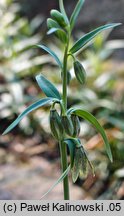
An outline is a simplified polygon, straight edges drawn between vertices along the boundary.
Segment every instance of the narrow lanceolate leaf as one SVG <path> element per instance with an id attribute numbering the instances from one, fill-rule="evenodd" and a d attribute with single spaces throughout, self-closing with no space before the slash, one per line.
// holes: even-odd
<path id="1" fill-rule="evenodd" d="M 95 117 L 90 113 L 84 110 L 74 108 L 76 109 L 72 110 L 72 114 L 73 113 L 79 116 L 80 117 L 81 117 L 88 121 L 95 126 L 96 129 L 98 130 L 102 137 L 104 141 L 106 149 L 108 155 L 110 160 L 113 161 L 112 155 L 109 143 L 107 137 L 103 128 L 99 123 Z"/>
<path id="2" fill-rule="evenodd" d="M 46 98 L 42 99 L 29 106 L 26 110 L 22 112 L 12 124 L 4 131 L 3 135 L 7 134 L 9 132 L 23 119 L 26 115 L 40 107 L 41 107 L 53 101 L 57 101 L 56 100 L 55 98 Z"/>
<path id="3" fill-rule="evenodd" d="M 68 139 L 65 139 L 64 142 L 65 143 L 68 145 L 70 154 L 71 167 L 72 169 L 74 161 L 75 149 L 76 145 L 75 144 L 74 139 L 70 139 L 72 138 Z"/>
<path id="4" fill-rule="evenodd" d="M 70 24 L 71 30 L 73 28 L 77 18 L 83 5 L 85 1 L 86 0 L 78 0 L 77 4 L 71 16 L 70 20 Z"/>
<path id="5" fill-rule="evenodd" d="M 44 45 L 38 45 L 36 46 L 44 50 L 52 56 L 55 60 L 59 66 L 61 68 L 62 68 L 62 64 L 60 60 L 54 52 L 49 48 Z"/>
<path id="6" fill-rule="evenodd" d="M 83 47 L 89 42 L 96 36 L 104 30 L 115 27 L 121 25 L 120 23 L 113 23 L 111 24 L 107 24 L 103 26 L 101 26 L 90 32 L 86 34 L 78 40 L 70 50 L 70 53 L 74 54 L 75 53 L 81 49 Z"/>
<path id="7" fill-rule="evenodd" d="M 60 10 L 64 17 L 64 18 L 69 25 L 69 21 L 64 7 L 63 0 L 59 0 L 59 4 Z"/>
<path id="8" fill-rule="evenodd" d="M 70 164 L 68 167 L 63 173 L 60 177 L 52 186 L 41 198 L 42 199 L 43 198 L 50 192 L 60 183 L 63 181 L 63 180 L 68 174 L 70 170 Z"/>
<path id="9" fill-rule="evenodd" d="M 42 75 L 41 74 L 36 76 L 36 80 L 38 84 L 41 89 L 45 94 L 47 97 L 51 97 L 56 98 L 60 100 L 61 100 L 61 97 L 58 91 L 54 85 Z"/>

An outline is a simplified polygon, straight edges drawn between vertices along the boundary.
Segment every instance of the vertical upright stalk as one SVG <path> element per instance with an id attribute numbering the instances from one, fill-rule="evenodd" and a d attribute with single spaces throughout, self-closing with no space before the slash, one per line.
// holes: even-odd
<path id="1" fill-rule="evenodd" d="M 68 165 L 67 158 L 67 153 L 66 144 L 61 141 L 60 142 L 60 146 L 61 160 L 62 172 L 63 172 L 67 169 Z M 69 187 L 68 174 L 63 180 L 63 186 L 64 196 L 64 200 L 69 200 Z"/>
<path id="2" fill-rule="evenodd" d="M 62 98 L 63 108 L 63 112 L 64 113 L 61 113 L 65 115 L 67 110 L 67 63 L 68 53 L 69 41 L 69 37 L 68 35 L 68 40 L 65 50 L 63 62 L 62 80 L 63 94 Z M 61 141 L 60 144 L 61 161 L 62 169 L 63 173 L 67 168 L 68 166 L 67 159 L 67 149 L 66 144 Z M 69 187 L 68 174 L 63 180 L 64 197 L 64 200 L 69 200 Z"/>
<path id="3" fill-rule="evenodd" d="M 65 51 L 63 63 L 63 68 L 62 77 L 63 81 L 62 79 L 63 84 L 62 82 L 63 88 L 63 106 L 66 113 L 67 107 L 67 59 L 68 45 L 67 45 L 65 49 Z"/>

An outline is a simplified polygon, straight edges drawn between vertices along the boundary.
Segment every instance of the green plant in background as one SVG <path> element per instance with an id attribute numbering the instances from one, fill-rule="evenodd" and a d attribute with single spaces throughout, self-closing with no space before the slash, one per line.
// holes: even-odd
<path id="1" fill-rule="evenodd" d="M 0 19 L 1 21 L 0 36 L 0 92 L 1 99 L 0 106 L 0 119 L 4 118 L 9 119 L 10 116 L 14 115 L 18 115 L 19 111 L 17 108 L 19 105 L 20 109 L 24 106 L 24 103 L 28 102 L 34 98 L 25 93 L 28 87 L 32 86 L 32 79 L 31 81 L 32 74 L 39 72 L 39 67 L 51 61 L 50 57 L 47 55 L 38 56 L 38 50 L 33 50 L 33 49 L 29 51 L 29 48 L 35 43 L 39 43 L 44 34 L 36 33 L 39 26 L 41 26 L 44 18 L 41 16 L 37 16 L 29 22 L 27 18 L 22 17 L 19 15 L 21 9 L 19 4 L 14 2 L 11 0 L 0 1 Z M 30 131 L 31 126 L 27 123 L 28 127 L 25 127 L 23 123 L 23 127 L 21 124 L 21 129 L 25 132 Z M 25 82 L 25 79 L 29 74 L 30 71 L 30 78 L 29 82 Z"/>
<path id="2" fill-rule="evenodd" d="M 87 176 L 88 168 L 88 164 L 89 164 L 94 174 L 93 166 L 89 160 L 86 152 L 79 138 L 80 126 L 79 117 L 84 119 L 91 123 L 98 131 L 101 135 L 105 144 L 106 150 L 109 158 L 112 162 L 112 155 L 108 140 L 104 130 L 97 120 L 92 114 L 85 110 L 81 108 L 68 107 L 67 93 L 68 75 L 68 58 L 71 56 L 73 60 L 73 65 L 76 78 L 79 83 L 83 86 L 86 81 L 86 74 L 85 70 L 83 66 L 76 57 L 76 53 L 78 52 L 94 38 L 100 33 L 104 30 L 115 27 L 119 25 L 114 23 L 105 25 L 97 28 L 94 30 L 86 34 L 77 41 L 70 47 L 70 42 L 73 28 L 74 28 L 78 15 L 84 3 L 84 0 L 79 0 L 69 20 L 66 12 L 62 0 L 59 0 L 60 11 L 54 10 L 51 11 L 51 18 L 48 18 L 47 22 L 48 30 L 48 34 L 53 33 L 63 44 L 65 48 L 63 55 L 63 61 L 60 60 L 56 53 L 44 45 L 38 45 L 38 47 L 44 50 L 50 54 L 54 58 L 57 63 L 59 67 L 61 72 L 62 86 L 62 96 L 59 92 L 55 86 L 41 74 L 36 76 L 36 80 L 39 86 L 44 93 L 47 97 L 42 99 L 31 105 L 22 113 L 18 117 L 4 132 L 4 135 L 14 128 L 23 118 L 32 111 L 47 104 L 50 104 L 50 126 L 52 134 L 59 143 L 61 158 L 62 174 L 61 176 L 45 195 L 53 189 L 59 182 L 63 181 L 64 199 L 67 200 L 69 199 L 69 189 L 68 174 L 71 170 L 72 179 L 75 183 L 78 177 L 84 178 Z M 67 145 L 70 153 L 70 163 L 68 166 L 67 155 Z M 59 106 L 59 111 L 56 107 L 57 103 Z"/>

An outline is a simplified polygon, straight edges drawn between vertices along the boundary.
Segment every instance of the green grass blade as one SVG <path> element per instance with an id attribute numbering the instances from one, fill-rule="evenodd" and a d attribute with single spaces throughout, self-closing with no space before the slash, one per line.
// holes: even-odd
<path id="1" fill-rule="evenodd" d="M 72 110 L 72 113 L 74 113 L 80 117 L 81 117 L 88 121 L 93 125 L 94 125 L 97 130 L 98 130 L 102 137 L 104 141 L 106 149 L 106 151 L 110 160 L 111 160 L 112 163 L 113 160 L 112 155 L 109 143 L 107 137 L 103 128 L 99 123 L 95 117 L 90 113 L 84 110 L 78 109 L 74 109 L 76 110 Z"/>
<path id="2" fill-rule="evenodd" d="M 89 42 L 96 36 L 104 30 L 111 28 L 113 28 L 117 26 L 121 25 L 121 23 L 111 23 L 113 24 L 109 24 L 102 26 L 101 26 L 90 32 L 86 34 L 77 41 L 70 50 L 70 53 L 74 54 L 75 53 L 78 51 Z"/>
<path id="3" fill-rule="evenodd" d="M 70 24 L 71 30 L 72 30 L 75 24 L 77 18 L 83 5 L 85 1 L 86 0 L 79 0 L 71 16 L 70 20 Z"/>
<path id="4" fill-rule="evenodd" d="M 61 100 L 61 97 L 58 91 L 54 85 L 42 75 L 41 74 L 36 76 L 36 80 L 38 84 L 41 89 L 45 94 L 47 97 L 51 97 L 56 98 L 60 100 Z"/>
<path id="5" fill-rule="evenodd" d="M 56 61 L 60 68 L 62 68 L 62 64 L 60 60 L 54 52 L 49 48 L 44 45 L 35 45 L 38 47 L 44 50 L 52 56 L 55 60 Z"/>
<path id="6" fill-rule="evenodd" d="M 41 198 L 42 199 L 43 198 L 54 189 L 57 185 L 63 181 L 63 180 L 68 174 L 70 170 L 70 164 L 68 167 L 63 173 L 60 177 L 52 186 Z"/>
<path id="7" fill-rule="evenodd" d="M 11 131 L 26 115 L 40 107 L 41 107 L 57 99 L 49 98 L 45 98 L 43 99 L 42 99 L 29 106 L 26 110 L 22 112 L 12 124 L 6 129 L 2 135 L 4 135 Z"/>

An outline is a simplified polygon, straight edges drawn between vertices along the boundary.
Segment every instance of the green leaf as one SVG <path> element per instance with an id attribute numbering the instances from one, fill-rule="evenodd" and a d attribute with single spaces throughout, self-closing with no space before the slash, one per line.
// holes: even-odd
<path id="1" fill-rule="evenodd" d="M 6 134 L 14 128 L 25 116 L 36 109 L 45 105 L 53 101 L 57 101 L 56 100 L 55 98 L 46 98 L 42 99 L 29 106 L 26 110 L 22 112 L 12 124 L 6 129 L 2 135 L 5 135 Z"/>
<path id="2" fill-rule="evenodd" d="M 41 198 L 42 199 L 43 198 L 50 192 L 60 183 L 63 181 L 63 180 L 68 174 L 70 170 L 70 164 L 68 167 L 63 173 L 60 177 L 53 185 Z"/>
<path id="3" fill-rule="evenodd" d="M 57 99 L 61 100 L 61 97 L 58 91 L 54 85 L 42 75 L 41 74 L 36 76 L 36 80 L 38 84 L 41 89 L 45 94 L 47 97 L 57 98 Z"/>
<path id="4" fill-rule="evenodd" d="M 76 42 L 70 50 L 70 53 L 74 54 L 75 53 L 78 51 L 85 45 L 89 42 L 96 36 L 104 30 L 115 27 L 121 25 L 121 23 L 113 23 L 111 24 L 107 24 L 103 26 L 101 26 L 90 32 L 86 34 Z"/>
<path id="5" fill-rule="evenodd" d="M 36 46 L 44 50 L 50 54 L 56 61 L 60 68 L 62 68 L 62 63 L 61 62 L 55 53 L 49 48 L 44 45 L 38 45 Z"/>
<path id="6" fill-rule="evenodd" d="M 78 16 L 83 5 L 85 1 L 86 0 L 79 0 L 71 16 L 70 21 L 70 25 L 71 29 L 74 27 L 76 20 Z"/>
<path id="7" fill-rule="evenodd" d="M 113 160 L 112 155 L 109 143 L 107 137 L 103 128 L 99 123 L 95 117 L 90 113 L 84 110 L 78 109 L 76 109 L 76 108 L 71 111 L 71 112 L 79 116 L 80 117 L 81 117 L 88 121 L 92 124 L 94 125 L 101 135 L 104 141 L 106 149 L 108 155 L 110 160 L 111 160 L 112 163 Z"/>
<path id="8" fill-rule="evenodd" d="M 60 10 L 64 17 L 65 21 L 69 24 L 69 21 L 64 7 L 63 0 L 59 0 L 59 4 Z"/>
<path id="9" fill-rule="evenodd" d="M 76 145 L 74 141 L 74 139 L 65 139 L 64 142 L 65 143 L 68 145 L 70 153 L 71 169 L 73 166 L 74 161 L 75 149 Z"/>

